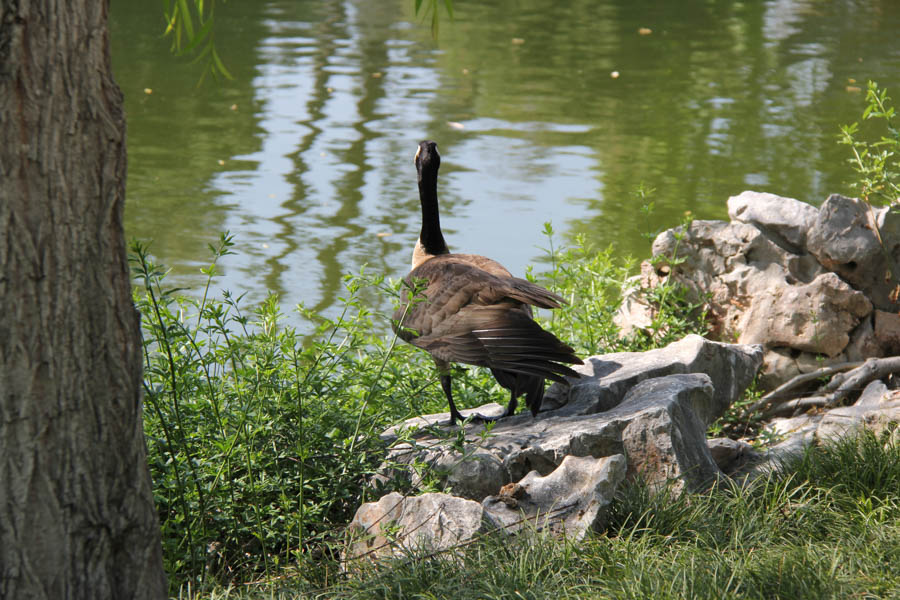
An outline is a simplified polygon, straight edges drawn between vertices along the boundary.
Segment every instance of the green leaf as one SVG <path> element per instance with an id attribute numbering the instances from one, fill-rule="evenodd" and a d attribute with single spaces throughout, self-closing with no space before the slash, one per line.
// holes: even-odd
<path id="1" fill-rule="evenodd" d="M 228 79 L 233 79 L 233 77 L 223 63 L 214 47 L 213 46 L 212 52 L 212 56 L 214 63 L 221 74 L 225 76 Z"/>
<path id="2" fill-rule="evenodd" d="M 190 9 L 187 3 L 187 0 L 178 0 L 182 17 L 182 22 L 189 38 L 194 39 L 194 29 L 192 20 L 190 14 Z"/>
<path id="3" fill-rule="evenodd" d="M 205 45 L 201 51 L 191 60 L 189 64 L 195 64 L 203 59 L 214 50 L 214 44 L 210 43 Z"/>
<path id="4" fill-rule="evenodd" d="M 197 33 L 181 51 L 181 53 L 187 53 L 191 52 L 203 42 L 209 35 L 212 30 L 213 22 L 213 18 L 209 17 L 202 25 L 201 28 Z"/>

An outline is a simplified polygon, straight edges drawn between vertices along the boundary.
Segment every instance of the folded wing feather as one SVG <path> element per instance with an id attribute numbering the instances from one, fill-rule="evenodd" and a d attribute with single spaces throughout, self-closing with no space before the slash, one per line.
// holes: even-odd
<path id="1" fill-rule="evenodd" d="M 513 277 L 498 263 L 481 257 L 478 265 L 466 260 L 467 255 L 443 255 L 432 258 L 415 269 L 406 279 L 412 288 L 417 280 L 427 281 L 421 297 L 395 315 L 395 321 L 404 320 L 398 334 L 405 340 L 430 352 L 436 359 L 482 366 L 562 381 L 564 376 L 579 376 L 576 372 L 559 362 L 581 364 L 573 349 L 533 322 L 530 305 L 546 308 L 556 308 L 565 302 L 561 297 L 525 280 Z"/>

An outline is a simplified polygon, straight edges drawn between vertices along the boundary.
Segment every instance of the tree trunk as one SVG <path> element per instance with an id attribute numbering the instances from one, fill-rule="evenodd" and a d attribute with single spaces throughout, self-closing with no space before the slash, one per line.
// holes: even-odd
<path id="1" fill-rule="evenodd" d="M 165 598 L 166 592 L 158 524 L 152 496 L 141 417 L 141 348 L 138 316 L 132 302 L 122 220 L 126 169 L 125 126 L 121 93 L 112 78 L 108 45 L 108 0 L 0 0 L 0 369 L 0 598 L 95 599 Z"/>

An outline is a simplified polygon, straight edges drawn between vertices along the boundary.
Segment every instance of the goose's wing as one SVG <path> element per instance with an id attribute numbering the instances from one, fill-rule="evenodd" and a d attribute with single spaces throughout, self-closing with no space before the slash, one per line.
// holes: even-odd
<path id="1" fill-rule="evenodd" d="M 483 287 L 479 294 L 478 301 L 485 304 L 490 304 L 508 298 L 512 298 L 526 304 L 548 309 L 557 308 L 567 303 L 562 297 L 542 287 L 523 279 L 514 277 L 498 262 L 483 256 L 463 254 L 449 254 L 436 257 L 421 265 L 424 276 L 428 277 L 433 273 L 448 273 L 452 278 L 460 277 L 473 280 L 480 283 Z M 414 270 L 409 276 L 417 275 Z M 442 278 L 448 278 L 442 274 Z"/>
<path id="2" fill-rule="evenodd" d="M 539 376 L 558 381 L 564 376 L 578 376 L 576 372 L 559 363 L 582 364 L 571 348 L 532 320 L 530 305 L 554 309 L 564 302 L 562 298 L 535 284 L 513 277 L 498 263 L 482 257 L 449 254 L 435 257 L 421 264 L 408 275 L 406 304 L 394 314 L 395 328 L 402 339 L 428 351 L 437 359 L 450 362 L 459 362 L 519 373 Z"/>
<path id="3" fill-rule="evenodd" d="M 412 271 L 406 279 L 405 305 L 394 316 L 396 323 L 402 319 L 405 327 L 412 329 L 422 335 L 426 335 L 438 324 L 469 305 L 490 306 L 510 302 L 536 306 L 542 308 L 557 308 L 566 302 L 563 298 L 531 282 L 510 276 L 502 266 L 492 260 L 477 256 L 448 254 L 435 257 L 425 262 Z"/>
<path id="4" fill-rule="evenodd" d="M 561 363 L 582 364 L 581 360 L 575 355 L 573 349 L 539 326 L 528 314 L 526 307 L 510 303 L 489 306 L 469 305 L 436 325 L 428 334 L 412 339 L 411 343 L 426 350 L 439 360 L 464 363 L 517 373 L 538 376 L 556 381 L 563 381 L 564 376 L 579 377 L 577 373 Z"/>

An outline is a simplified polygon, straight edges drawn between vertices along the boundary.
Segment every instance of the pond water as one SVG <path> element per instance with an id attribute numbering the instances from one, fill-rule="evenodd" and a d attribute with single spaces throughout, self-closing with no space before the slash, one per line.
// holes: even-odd
<path id="1" fill-rule="evenodd" d="M 196 289 L 209 258 L 207 247 L 226 229 L 236 235 L 236 255 L 225 258 L 219 286 L 258 302 L 273 290 L 288 308 L 298 302 L 329 313 L 343 291 L 341 276 L 364 265 L 395 278 L 406 274 L 420 219 L 413 156 L 419 139 L 436 139 L 443 157 L 439 189 L 445 237 L 453 250 L 489 255 L 517 274 L 542 261 L 542 223 L 552 221 L 563 242 L 580 233 L 599 246 L 613 245 L 620 256 L 647 257 L 648 233 L 678 224 L 686 210 L 699 218 L 727 218 L 726 199 L 746 189 L 772 192 L 817 204 L 832 192 L 852 193 L 847 148 L 836 144 L 839 125 L 859 120 L 868 79 L 876 80 L 900 102 L 900 2 L 888 0 L 651 1 L 647 0 L 505 1 L 454 0 L 454 20 L 442 13 L 438 39 L 431 37 L 430 22 L 414 15 L 413 0 L 282 0 L 217 3 L 217 49 L 235 79 L 198 84 L 201 68 L 170 55 L 159 2 L 112 0 L 112 65 L 127 102 L 129 163 L 126 212 L 126 235 L 150 241 L 156 258 L 172 268 L 171 283 Z M 637 193 L 639 185 L 654 189 L 649 218 Z"/>

